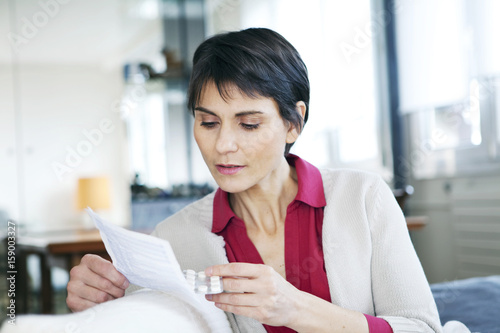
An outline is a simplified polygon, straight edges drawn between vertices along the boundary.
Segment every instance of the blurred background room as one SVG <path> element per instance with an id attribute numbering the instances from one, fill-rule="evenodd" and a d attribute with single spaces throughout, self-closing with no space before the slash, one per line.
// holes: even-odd
<path id="1" fill-rule="evenodd" d="M 0 0 L 0 214 L 3 239 L 6 234 L 8 220 L 16 225 L 18 271 L 27 273 L 18 279 L 19 312 L 64 313 L 68 270 L 86 252 L 103 253 L 82 209 L 89 205 L 114 224 L 149 233 L 157 223 L 216 187 L 192 137 L 192 117 L 186 106 L 186 92 L 193 52 L 201 41 L 215 33 L 252 27 L 267 27 L 278 31 L 297 48 L 309 70 L 311 86 L 310 118 L 292 152 L 320 167 L 361 169 L 380 174 L 404 200 L 404 210 L 413 242 L 430 283 L 500 274 L 500 43 L 500 1 L 490 0 L 145 0 Z M 7 273 L 6 246 L 2 246 L 2 278 Z M 2 307 L 8 302 L 5 282 L 0 286 Z"/>

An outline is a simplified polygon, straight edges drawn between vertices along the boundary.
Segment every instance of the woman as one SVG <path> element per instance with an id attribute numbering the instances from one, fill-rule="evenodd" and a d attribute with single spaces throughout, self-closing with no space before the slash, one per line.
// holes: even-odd
<path id="1" fill-rule="evenodd" d="M 201 44 L 194 55 L 188 103 L 194 115 L 194 136 L 209 170 L 219 186 L 218 190 L 159 224 L 153 234 L 170 242 L 182 267 L 198 270 L 206 269 L 207 275 L 222 275 L 225 293 L 206 297 L 226 312 L 234 331 L 247 332 L 388 332 L 397 331 L 418 332 L 437 332 L 441 330 L 437 309 L 422 269 L 409 238 L 403 215 L 387 185 L 376 175 L 348 170 L 320 170 L 298 157 L 288 153 L 308 118 L 309 88 L 307 70 L 298 53 L 282 36 L 268 29 L 248 29 L 214 36 Z M 71 271 L 67 303 L 72 310 L 77 311 L 105 301 L 123 296 L 129 282 L 110 263 L 98 257 L 88 255 Z"/>

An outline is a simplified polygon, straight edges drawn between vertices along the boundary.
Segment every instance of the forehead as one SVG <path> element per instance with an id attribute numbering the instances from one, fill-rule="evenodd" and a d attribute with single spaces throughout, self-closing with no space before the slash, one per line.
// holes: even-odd
<path id="1" fill-rule="evenodd" d="M 278 106 L 274 99 L 255 94 L 250 95 L 242 91 L 237 85 L 229 83 L 222 85 L 218 88 L 213 81 L 209 81 L 203 86 L 197 106 L 210 107 L 210 105 L 218 107 L 225 106 L 230 106 L 238 109 L 253 108 L 274 109 L 278 110 Z"/>
<path id="2" fill-rule="evenodd" d="M 217 86 L 215 82 L 209 79 L 202 87 L 200 95 L 199 102 L 206 100 L 216 99 L 220 98 L 227 101 L 234 99 L 241 99 L 258 97 L 244 92 L 235 84 L 233 83 L 222 83 Z"/>

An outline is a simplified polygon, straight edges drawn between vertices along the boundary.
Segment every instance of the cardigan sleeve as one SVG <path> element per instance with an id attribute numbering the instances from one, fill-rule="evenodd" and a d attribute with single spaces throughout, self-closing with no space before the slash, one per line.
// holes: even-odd
<path id="1" fill-rule="evenodd" d="M 441 332 L 442 330 L 436 305 L 422 267 L 412 244 L 403 214 L 392 192 L 385 182 L 381 178 L 372 186 L 370 195 L 372 200 L 367 200 L 367 211 L 372 241 L 372 256 L 371 260 L 372 278 L 372 287 L 374 307 L 377 316 L 386 320 L 395 332 Z"/>

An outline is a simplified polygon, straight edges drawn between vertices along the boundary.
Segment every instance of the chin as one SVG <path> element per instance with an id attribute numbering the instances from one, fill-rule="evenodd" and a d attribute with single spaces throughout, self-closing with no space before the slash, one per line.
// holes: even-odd
<path id="1" fill-rule="evenodd" d="M 224 179 L 216 178 L 214 177 L 219 187 L 224 191 L 230 193 L 237 193 L 242 192 L 246 190 L 250 187 L 252 187 L 248 184 L 246 184 L 240 180 L 232 179 Z"/>
<path id="2" fill-rule="evenodd" d="M 210 169 L 213 178 L 219 187 L 224 191 L 230 193 L 237 193 L 245 191 L 253 185 L 248 182 L 248 176 L 242 175 L 232 175 L 234 176 L 221 175 L 214 167 L 214 170 Z"/>

